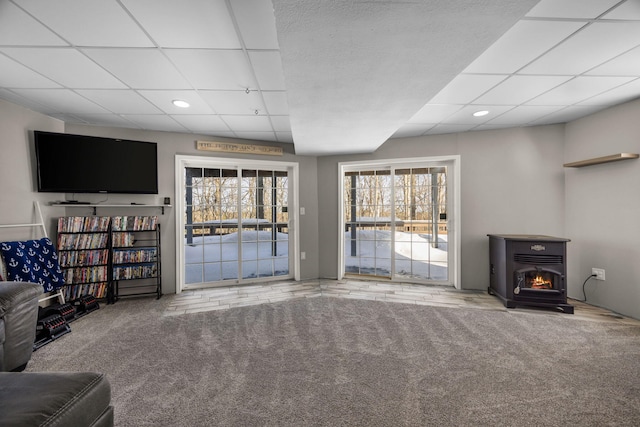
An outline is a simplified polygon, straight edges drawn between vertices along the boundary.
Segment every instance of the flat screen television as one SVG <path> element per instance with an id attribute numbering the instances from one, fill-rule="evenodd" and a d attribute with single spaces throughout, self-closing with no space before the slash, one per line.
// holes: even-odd
<path id="1" fill-rule="evenodd" d="M 34 137 L 37 167 L 37 188 L 39 192 L 76 193 L 158 194 L 157 143 L 116 139 L 39 131 L 34 131 Z"/>

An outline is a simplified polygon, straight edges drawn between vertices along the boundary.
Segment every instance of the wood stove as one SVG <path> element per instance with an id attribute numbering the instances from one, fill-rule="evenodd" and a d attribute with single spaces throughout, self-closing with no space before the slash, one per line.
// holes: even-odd
<path id="1" fill-rule="evenodd" d="M 572 305 L 567 304 L 566 279 L 566 243 L 571 240 L 556 237 L 537 235 L 505 235 L 489 234 L 490 242 L 490 284 L 488 292 L 499 297 L 507 308 L 514 308 L 518 306 L 532 306 L 554 308 L 573 314 L 574 310 Z"/>

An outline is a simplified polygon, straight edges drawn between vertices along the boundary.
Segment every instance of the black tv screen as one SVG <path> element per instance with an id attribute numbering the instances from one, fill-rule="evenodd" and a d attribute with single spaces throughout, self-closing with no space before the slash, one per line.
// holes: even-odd
<path id="1" fill-rule="evenodd" d="M 37 186 L 39 192 L 80 193 L 117 193 L 140 194 L 158 194 L 157 143 L 134 141 L 39 131 L 34 131 L 34 137 L 37 166 Z"/>

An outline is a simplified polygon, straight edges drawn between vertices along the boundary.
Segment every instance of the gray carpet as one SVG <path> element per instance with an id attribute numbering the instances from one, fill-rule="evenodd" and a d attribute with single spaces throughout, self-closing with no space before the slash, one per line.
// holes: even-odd
<path id="1" fill-rule="evenodd" d="M 111 384 L 117 426 L 473 426 L 640 426 L 640 326 L 577 320 L 568 315 L 554 316 L 516 310 L 512 312 L 420 306 L 359 300 L 312 298 L 198 314 L 162 317 L 168 298 L 123 300 L 112 306 L 106 306 L 71 325 L 73 332 L 35 352 L 27 371 L 105 371 Z"/>

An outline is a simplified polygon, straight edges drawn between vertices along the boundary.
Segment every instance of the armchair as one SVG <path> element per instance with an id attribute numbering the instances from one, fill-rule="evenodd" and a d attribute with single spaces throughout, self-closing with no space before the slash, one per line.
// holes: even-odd
<path id="1" fill-rule="evenodd" d="M 38 313 L 38 299 L 42 294 L 43 290 L 41 285 L 28 282 L 0 282 L 0 372 L 12 371 L 16 372 L 23 371 L 31 357 L 35 338 Z"/>
<path id="2" fill-rule="evenodd" d="M 24 370 L 32 354 L 36 332 L 38 312 L 38 298 L 42 295 L 43 289 L 42 285 L 28 282 L 0 282 L 0 425 L 10 427 L 18 427 L 34 425 L 112 427 L 114 423 L 114 415 L 113 408 L 110 404 L 111 390 L 109 382 L 104 374 L 89 372 L 18 372 Z"/>

